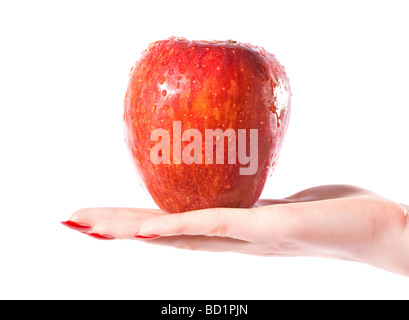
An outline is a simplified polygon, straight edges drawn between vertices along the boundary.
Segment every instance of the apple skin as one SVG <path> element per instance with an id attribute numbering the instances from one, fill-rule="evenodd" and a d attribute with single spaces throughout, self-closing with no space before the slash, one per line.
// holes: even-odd
<path id="1" fill-rule="evenodd" d="M 259 198 L 264 187 L 266 180 L 271 174 L 277 162 L 284 137 L 287 130 L 290 115 L 291 95 L 289 81 L 284 68 L 273 55 L 258 47 L 233 41 L 190 41 L 184 38 L 172 37 L 166 40 L 157 41 L 149 45 L 131 70 L 129 82 L 124 103 L 125 140 L 130 150 L 138 172 L 144 185 L 159 208 L 169 213 L 175 213 L 207 208 L 223 207 L 246 208 L 252 207 Z M 150 158 L 150 150 L 158 142 L 150 141 L 150 135 L 153 130 L 160 128 L 168 130 L 172 139 L 173 121 L 181 121 L 182 131 L 191 128 L 197 128 L 204 137 L 206 129 L 249 129 L 258 129 L 258 169 L 254 175 L 240 175 L 239 170 L 242 164 L 195 164 L 153 164 Z M 182 148 L 189 143 L 183 140 Z"/>

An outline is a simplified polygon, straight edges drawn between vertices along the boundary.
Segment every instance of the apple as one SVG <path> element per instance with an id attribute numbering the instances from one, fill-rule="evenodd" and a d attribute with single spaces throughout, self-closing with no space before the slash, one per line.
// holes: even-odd
<path id="1" fill-rule="evenodd" d="M 262 48 L 235 41 L 190 41 L 184 38 L 172 38 L 154 42 L 147 48 L 131 70 L 124 106 L 125 140 L 142 181 L 158 207 L 169 213 L 175 213 L 207 208 L 222 207 L 248 208 L 253 206 L 259 198 L 267 180 L 271 175 L 279 157 L 280 151 L 287 129 L 290 115 L 291 93 L 289 81 L 284 68 L 274 56 Z"/>

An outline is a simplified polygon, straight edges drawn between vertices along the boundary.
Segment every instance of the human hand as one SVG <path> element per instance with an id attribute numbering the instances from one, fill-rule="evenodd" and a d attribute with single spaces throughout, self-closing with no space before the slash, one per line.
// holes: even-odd
<path id="1" fill-rule="evenodd" d="M 113 208 L 92 208 L 82 209 L 72 214 L 69 220 L 62 224 L 99 239 L 138 239 L 154 244 L 164 245 L 187 249 L 211 251 L 226 251 L 265 256 L 311 256 L 343 259 L 366 263 L 393 272 L 409 276 L 409 244 L 408 217 L 409 207 L 393 202 L 365 189 L 346 185 L 327 185 L 308 189 L 286 198 L 274 200 L 259 200 L 255 207 L 249 209 L 221 208 L 207 209 L 175 214 L 167 214 L 157 209 Z"/>

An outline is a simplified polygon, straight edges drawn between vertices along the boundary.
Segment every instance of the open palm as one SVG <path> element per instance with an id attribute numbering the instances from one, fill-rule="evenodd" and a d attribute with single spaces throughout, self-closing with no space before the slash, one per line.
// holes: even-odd
<path id="1" fill-rule="evenodd" d="M 409 276 L 409 236 L 407 214 L 409 207 L 391 201 L 365 189 L 347 185 L 328 185 L 307 189 L 284 199 L 266 200 L 259 200 L 255 207 L 248 209 L 226 208 L 214 208 L 174 214 L 169 214 L 157 209 L 117 208 L 88 208 L 79 210 L 62 224 L 99 239 L 138 239 L 154 244 L 164 245 L 187 249 L 213 251 L 227 251 L 266 256 L 312 256 L 334 258 L 363 262 L 390 271 Z"/>

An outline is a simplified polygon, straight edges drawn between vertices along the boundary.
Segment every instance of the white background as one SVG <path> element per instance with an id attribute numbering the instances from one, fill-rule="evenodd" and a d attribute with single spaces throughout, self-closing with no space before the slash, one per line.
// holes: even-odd
<path id="1" fill-rule="evenodd" d="M 286 68 L 293 93 L 292 114 L 280 161 L 262 196 L 266 198 L 284 197 L 306 188 L 323 184 L 344 183 L 365 187 L 398 202 L 409 203 L 408 97 L 409 51 L 407 35 L 409 25 L 407 1 L 95 1 L 14 1 L 0 0 L 0 17 L 0 298 L 6 299 L 409 299 L 409 279 L 364 264 L 317 258 L 266 258 L 227 253 L 205 253 L 155 246 L 137 241 L 99 241 L 68 229 L 59 223 L 81 207 L 107 206 L 156 207 L 140 186 L 123 139 L 122 106 L 129 70 L 150 42 L 174 36 L 205 40 L 235 40 L 261 46 L 275 55 Z"/>

